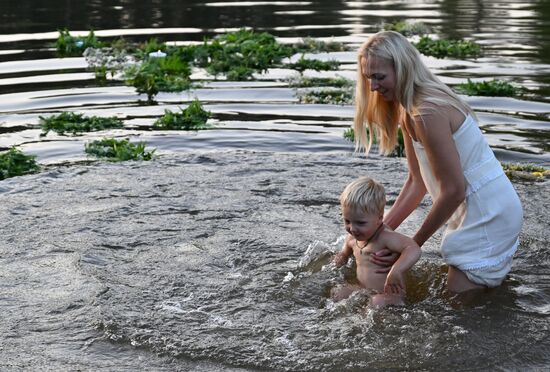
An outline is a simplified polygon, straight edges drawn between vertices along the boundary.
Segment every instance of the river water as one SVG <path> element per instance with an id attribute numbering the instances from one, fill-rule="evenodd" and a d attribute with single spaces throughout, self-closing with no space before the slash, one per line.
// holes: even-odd
<path id="1" fill-rule="evenodd" d="M 352 106 L 299 104 L 295 89 L 288 87 L 289 70 L 272 70 L 250 82 L 216 81 L 199 73 L 204 87 L 191 92 L 158 94 L 158 106 L 142 106 L 133 88 L 114 82 L 98 87 L 83 58 L 57 58 L 52 48 L 58 28 L 67 27 L 73 32 L 94 29 L 100 38 L 125 37 L 143 41 L 152 36 L 175 43 L 194 41 L 244 26 L 270 32 L 286 43 L 305 36 L 340 41 L 354 48 L 384 22 L 398 19 L 426 22 L 444 37 L 470 37 L 484 46 L 484 57 L 470 60 L 425 60 L 450 85 L 472 79 L 504 78 L 529 89 L 522 98 L 465 97 L 478 113 L 480 124 L 497 156 L 504 161 L 525 161 L 549 166 L 550 77 L 550 8 L 546 2 L 405 1 L 363 2 L 335 1 L 275 2 L 133 1 L 90 1 L 82 2 L 24 0 L 0 4 L 0 148 L 14 146 L 36 155 L 44 167 L 41 173 L 0 181 L 0 357 L 1 370 L 109 370 L 208 371 L 271 370 L 310 371 L 369 370 L 542 370 L 550 367 L 550 278 L 548 182 L 515 182 L 525 208 L 526 220 L 514 266 L 505 284 L 465 307 L 448 296 L 444 288 L 444 267 L 438 252 L 438 235 L 429 240 L 408 280 L 407 307 L 370 310 L 362 293 L 335 304 L 326 295 L 332 286 L 352 276 L 352 267 L 337 270 L 328 263 L 344 237 L 336 198 L 346 183 L 365 172 L 384 182 L 391 205 L 407 172 L 403 159 L 359 156 L 341 134 L 351 125 Z M 76 137 L 39 136 L 38 118 L 68 110 L 103 116 L 117 115 L 125 121 L 125 129 Z M 153 162 L 87 163 L 83 143 L 107 135 L 146 141 L 159 155 Z M 196 97 L 212 112 L 214 129 L 198 132 L 149 131 L 151 124 L 165 110 L 183 106 Z M 338 75 L 353 79 L 355 52 L 342 52 L 316 56 L 342 62 Z M 429 207 L 428 199 L 399 229 L 412 235 Z M 335 76 L 331 73 L 307 73 L 312 76 Z"/>

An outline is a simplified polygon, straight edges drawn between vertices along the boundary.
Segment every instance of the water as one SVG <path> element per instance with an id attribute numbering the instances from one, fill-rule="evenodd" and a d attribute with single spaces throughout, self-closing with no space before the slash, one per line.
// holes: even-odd
<path id="1" fill-rule="evenodd" d="M 403 160 L 374 158 L 368 161 L 352 155 L 221 151 L 212 153 L 170 155 L 153 162 L 56 167 L 41 174 L 3 181 L 0 197 L 3 238 L 0 253 L 2 268 L 2 368 L 10 369 L 37 367 L 46 369 L 181 370 L 304 370 L 423 369 L 533 369 L 548 366 L 550 277 L 547 228 L 548 184 L 516 184 L 527 212 L 526 224 L 515 266 L 505 284 L 469 307 L 456 309 L 444 292 L 444 277 L 435 239 L 430 240 L 409 281 L 409 306 L 402 308 L 368 310 L 366 296 L 359 293 L 347 301 L 335 304 L 325 296 L 330 287 L 350 275 L 351 269 L 336 270 L 329 263 L 331 253 L 338 249 L 343 235 L 336 196 L 350 178 L 367 169 L 372 176 L 384 180 L 391 201 L 395 199 L 406 168 Z M 426 202 L 402 228 L 410 235 L 427 210 Z"/>
<path id="2" fill-rule="evenodd" d="M 40 174 L 0 181 L 0 284 L 0 370 L 301 370 L 509 370 L 539 370 L 549 368 L 550 258 L 548 251 L 548 183 L 514 183 L 525 207 L 526 222 L 514 267 L 504 285 L 465 308 L 446 296 L 437 236 L 429 240 L 408 281 L 408 307 L 370 310 L 362 293 L 336 305 L 325 296 L 330 287 L 351 275 L 351 268 L 336 270 L 328 263 L 343 236 L 336 196 L 350 179 L 366 172 L 383 181 L 393 201 L 405 176 L 404 160 L 373 156 L 368 160 L 352 154 L 353 147 L 341 135 L 351 125 L 352 106 L 298 104 L 297 93 L 286 84 L 290 70 L 273 70 L 251 82 L 223 82 L 206 78 L 203 88 L 190 92 L 157 95 L 157 106 L 143 106 L 133 89 L 114 82 L 98 87 L 83 58 L 58 59 L 51 48 L 60 27 L 87 32 L 92 26 L 101 38 L 122 35 L 138 41 L 154 36 L 174 42 L 197 41 L 245 25 L 270 32 L 287 42 L 306 35 L 356 46 L 384 22 L 402 18 L 431 24 L 444 37 L 471 37 L 485 46 L 484 58 L 466 61 L 425 59 L 448 84 L 481 78 L 503 77 L 528 87 L 529 93 L 521 99 L 466 97 L 477 112 L 487 138 L 500 159 L 549 165 L 548 146 L 550 112 L 548 80 L 550 70 L 549 37 L 550 7 L 544 2 L 397 1 L 375 2 L 314 1 L 298 2 L 193 2 L 93 1 L 74 3 L 21 0 L 16 5 L 0 3 L 0 148 L 15 146 L 36 155 L 45 168 Z M 83 143 L 107 135 L 144 140 L 162 156 L 151 163 L 84 164 Z M 39 136 L 38 118 L 66 110 L 125 119 L 125 129 L 76 137 Z M 149 127 L 164 110 L 183 106 L 197 96 L 214 115 L 210 122 L 217 128 L 200 132 L 150 132 Z M 318 56 L 337 59 L 344 64 L 338 75 L 354 79 L 354 51 Z M 400 229 L 408 235 L 415 231 L 430 205 L 427 200 Z M 308 74 L 330 76 L 335 73 Z"/>

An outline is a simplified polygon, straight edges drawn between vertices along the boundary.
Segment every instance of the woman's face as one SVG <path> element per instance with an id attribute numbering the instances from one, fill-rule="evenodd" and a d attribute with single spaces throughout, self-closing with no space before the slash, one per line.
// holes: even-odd
<path id="1" fill-rule="evenodd" d="M 385 101 L 392 101 L 396 99 L 395 91 L 396 79 L 394 68 L 391 62 L 383 58 L 372 57 L 367 59 L 364 56 L 361 60 L 361 66 L 363 75 L 365 76 L 369 83 L 371 91 L 375 91 L 382 96 Z"/>

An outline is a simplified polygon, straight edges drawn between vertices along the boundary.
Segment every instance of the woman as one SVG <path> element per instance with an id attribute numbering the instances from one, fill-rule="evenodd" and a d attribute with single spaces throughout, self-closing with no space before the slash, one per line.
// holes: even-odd
<path id="1" fill-rule="evenodd" d="M 384 222 L 395 230 L 415 209 L 428 191 L 433 201 L 431 209 L 413 238 L 421 246 L 443 225 L 448 224 L 441 243 L 442 257 L 448 265 L 448 290 L 458 293 L 469 290 L 500 285 L 511 267 L 513 255 L 517 248 L 523 217 L 521 205 L 517 195 L 479 129 L 474 111 L 431 72 L 422 61 L 419 53 L 404 36 L 396 32 L 388 31 L 374 34 L 359 48 L 358 65 L 358 76 L 354 125 L 357 149 L 363 148 L 368 152 L 373 142 L 373 136 L 367 134 L 366 125 L 378 140 L 380 152 L 389 154 L 396 146 L 398 125 L 402 129 L 409 172 L 408 177 L 393 206 L 384 217 Z"/>

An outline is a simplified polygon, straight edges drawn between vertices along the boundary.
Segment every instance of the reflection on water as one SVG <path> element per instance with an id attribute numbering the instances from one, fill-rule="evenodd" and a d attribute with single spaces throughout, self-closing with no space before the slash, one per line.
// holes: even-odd
<path id="1" fill-rule="evenodd" d="M 170 28 L 188 27 L 201 29 L 205 31 L 246 26 L 258 29 L 289 28 L 295 26 L 307 31 L 308 36 L 344 36 L 350 33 L 348 27 L 355 25 L 364 32 L 370 32 L 378 25 L 393 18 L 421 21 L 434 26 L 442 36 L 456 38 L 471 37 L 484 40 L 486 44 L 500 46 L 513 43 L 517 48 L 535 46 L 531 56 L 537 56 L 542 63 L 550 63 L 547 45 L 550 32 L 550 5 L 545 1 L 520 1 L 502 0 L 489 2 L 472 0 L 410 1 L 362 1 L 324 0 L 287 2 L 243 1 L 220 1 L 188 0 L 183 4 L 177 0 L 153 1 L 131 0 L 99 0 L 80 2 L 33 0 L 22 0 L 17 2 L 1 2 L 0 7 L 3 21 L 0 26 L 0 33 L 5 34 L 51 31 L 63 27 L 73 30 L 103 29 Z M 327 26 L 323 29 L 306 30 L 308 25 Z M 340 26 L 340 31 L 329 26 Z"/>

